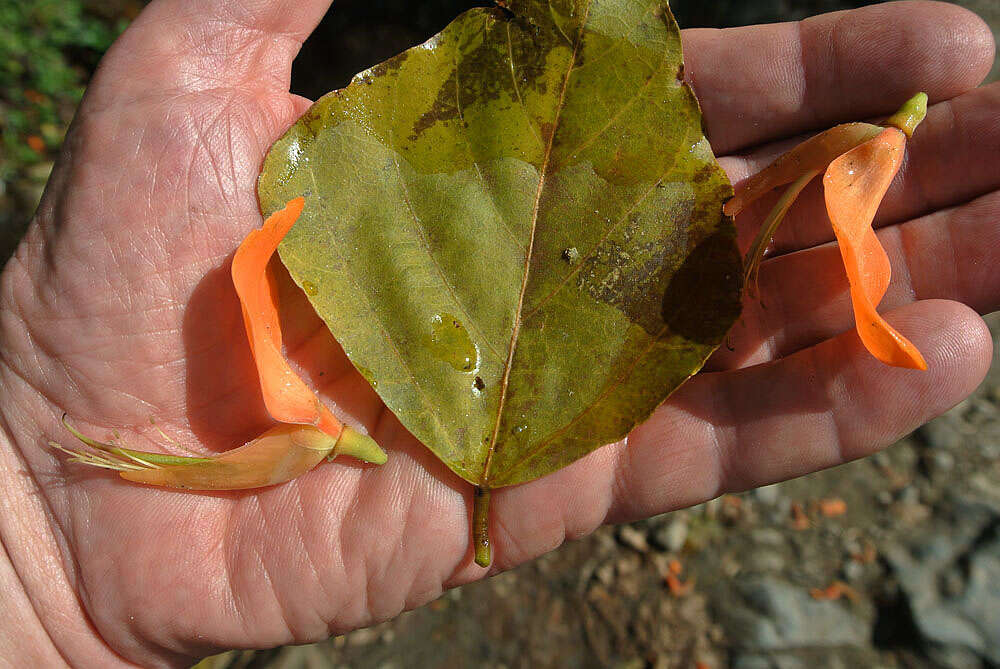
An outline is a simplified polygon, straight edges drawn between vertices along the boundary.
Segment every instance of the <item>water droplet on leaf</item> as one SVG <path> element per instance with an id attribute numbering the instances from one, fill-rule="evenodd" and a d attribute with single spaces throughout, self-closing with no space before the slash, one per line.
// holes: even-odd
<path id="1" fill-rule="evenodd" d="M 432 317 L 428 346 L 434 357 L 447 363 L 460 372 L 470 372 L 478 367 L 478 352 L 465 327 L 459 320 L 450 314 L 442 313 Z"/>

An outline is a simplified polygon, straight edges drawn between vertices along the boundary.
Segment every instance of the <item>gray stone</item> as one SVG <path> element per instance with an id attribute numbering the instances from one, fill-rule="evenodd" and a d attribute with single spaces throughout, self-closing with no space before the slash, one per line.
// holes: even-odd
<path id="1" fill-rule="evenodd" d="M 931 461 L 934 468 L 940 472 L 946 472 L 952 470 L 955 464 L 955 457 L 951 452 L 945 451 L 935 451 L 931 457 Z"/>
<path id="2" fill-rule="evenodd" d="M 664 525 L 656 529 L 651 537 L 654 544 L 667 551 L 676 552 L 680 551 L 685 545 L 688 535 L 689 527 L 685 519 L 678 517 L 672 519 Z"/>
<path id="3" fill-rule="evenodd" d="M 1000 538 L 992 531 L 1000 522 L 1000 516 L 992 506 L 978 502 L 958 501 L 947 518 L 940 519 L 929 533 L 917 538 L 907 547 L 889 546 L 886 557 L 906 597 L 918 629 L 927 642 L 936 648 L 939 656 L 951 658 L 950 663 L 940 662 L 943 666 L 966 666 L 964 659 L 973 654 L 994 665 L 1000 665 Z M 968 579 L 962 584 L 962 564 L 967 564 Z"/>
<path id="4" fill-rule="evenodd" d="M 991 460 L 1000 459 L 1000 442 L 987 441 L 982 442 L 980 445 L 980 451 L 983 456 Z"/>
<path id="5" fill-rule="evenodd" d="M 777 503 L 780 497 L 780 490 L 778 483 L 758 488 L 753 491 L 753 498 L 764 505 L 771 506 Z"/>
<path id="6" fill-rule="evenodd" d="M 919 503 L 920 499 L 919 491 L 915 485 L 909 485 L 898 492 L 898 501 L 906 505 L 914 505 Z"/>
<path id="7" fill-rule="evenodd" d="M 945 416 L 934 420 L 928 423 L 917 430 L 917 433 L 920 439 L 929 446 L 942 449 L 957 448 L 961 447 L 963 440 L 962 434 L 956 429 L 949 416 Z"/>
<path id="8" fill-rule="evenodd" d="M 866 643 L 870 635 L 870 626 L 851 612 L 843 602 L 813 599 L 806 588 L 793 585 L 774 576 L 749 576 L 740 580 L 736 586 L 741 601 L 738 605 L 717 611 L 718 619 L 737 649 L 747 651 L 774 651 L 813 647 L 844 646 L 860 646 Z"/>
<path id="9" fill-rule="evenodd" d="M 630 525 L 623 525 L 618 528 L 617 535 L 618 539 L 622 544 L 642 553 L 648 552 L 649 548 L 646 537 L 641 531 Z"/>
<path id="10" fill-rule="evenodd" d="M 843 565 L 843 572 L 844 576 L 847 581 L 856 583 L 864 577 L 865 569 L 863 565 L 852 559 L 850 559 Z"/>
<path id="11" fill-rule="evenodd" d="M 776 665 L 767 657 L 764 656 L 743 654 L 736 657 L 731 664 L 732 669 L 776 669 Z"/>
<path id="12" fill-rule="evenodd" d="M 786 562 L 784 557 L 777 551 L 768 549 L 762 549 L 749 552 L 744 562 L 744 571 L 760 573 L 780 573 L 784 571 L 786 567 Z"/>
<path id="13" fill-rule="evenodd" d="M 764 527 L 752 531 L 750 536 L 755 543 L 766 546 L 777 547 L 781 547 L 786 544 L 786 540 L 785 536 L 779 529 Z"/>

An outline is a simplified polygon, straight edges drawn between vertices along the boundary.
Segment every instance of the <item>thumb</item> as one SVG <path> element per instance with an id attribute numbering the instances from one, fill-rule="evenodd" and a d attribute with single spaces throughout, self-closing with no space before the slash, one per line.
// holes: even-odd
<path id="1" fill-rule="evenodd" d="M 292 62 L 302 44 L 318 23 L 330 5 L 331 0 L 155 0 L 146 8 L 108 52 L 88 91 L 89 102 L 103 108 L 117 101 L 128 103 L 161 95 L 175 95 L 214 90 L 238 90 L 260 93 L 288 93 Z"/>

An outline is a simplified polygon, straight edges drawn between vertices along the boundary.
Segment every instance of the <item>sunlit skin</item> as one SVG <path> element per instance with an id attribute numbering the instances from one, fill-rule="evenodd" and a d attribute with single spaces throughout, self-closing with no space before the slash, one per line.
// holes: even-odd
<path id="1" fill-rule="evenodd" d="M 45 443 L 66 440 L 62 412 L 84 433 L 105 439 L 113 426 L 133 449 L 158 450 L 151 415 L 171 439 L 199 454 L 220 453 L 271 428 L 229 272 L 233 252 L 251 230 L 262 227 L 253 185 L 267 148 L 310 104 L 287 92 L 292 58 L 329 3 L 314 1 L 154 0 L 109 53 L 92 83 L 25 241 L 0 278 L 0 583 L 0 653 L 23 666 L 59 666 L 69 659 L 94 666 L 181 666 L 216 649 L 311 641 L 376 622 L 434 599 L 442 590 L 492 573 L 473 564 L 470 537 L 472 490 L 402 429 L 277 268 L 284 343 L 295 368 L 334 414 L 364 426 L 390 456 L 380 467 L 341 457 L 285 484 L 244 492 L 196 494 L 128 483 L 112 472 L 75 465 Z M 794 24 L 684 33 L 686 68 L 704 109 L 707 135 L 737 185 L 804 138 L 845 120 L 884 118 L 915 90 L 927 90 L 932 103 L 874 223 L 895 272 L 879 310 L 924 353 L 927 372 L 895 369 L 872 358 L 854 330 L 849 288 L 818 183 L 806 188 L 775 239 L 775 253 L 760 268 L 761 304 L 750 299 L 730 344 L 623 443 L 608 445 L 549 477 L 492 493 L 493 572 L 525 562 L 599 526 L 687 506 L 726 492 L 777 481 L 870 454 L 969 395 L 989 368 L 992 342 L 978 314 L 1000 307 L 999 243 L 1000 187 L 1000 87 L 975 88 L 992 65 L 992 35 L 978 19 L 949 3 L 884 4 Z M 773 203 L 767 196 L 736 218 L 747 244 Z"/>

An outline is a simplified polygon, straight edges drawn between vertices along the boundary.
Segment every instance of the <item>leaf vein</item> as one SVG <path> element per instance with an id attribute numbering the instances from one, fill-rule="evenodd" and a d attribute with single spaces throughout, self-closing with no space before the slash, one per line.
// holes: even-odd
<path id="1" fill-rule="evenodd" d="M 541 198 L 545 184 L 547 171 L 571 75 L 574 69 L 588 20 L 591 5 L 589 2 L 581 20 L 576 42 L 566 71 L 551 130 L 547 140 L 547 145 L 539 171 L 539 181 L 535 196 L 524 271 L 507 358 L 501 383 L 501 391 L 494 428 L 483 469 L 481 485 L 488 488 L 490 470 L 492 463 L 509 386 L 509 379 L 522 320 L 522 310 L 530 272 L 530 268 Z"/>

